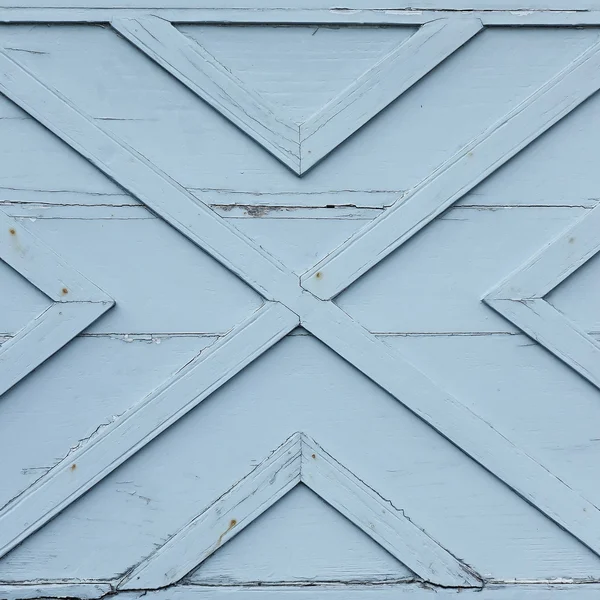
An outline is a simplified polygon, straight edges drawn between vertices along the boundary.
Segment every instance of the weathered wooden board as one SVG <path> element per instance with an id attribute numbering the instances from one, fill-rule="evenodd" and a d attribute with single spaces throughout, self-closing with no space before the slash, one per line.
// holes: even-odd
<path id="1" fill-rule="evenodd" d="M 0 374 L 0 598 L 209 597 L 227 596 L 412 597 L 478 594 L 477 598 L 593 598 L 600 580 L 600 392 L 598 288 L 598 171 L 600 28 L 593 26 L 597 7 L 555 3 L 497 6 L 478 0 L 470 4 L 336 8 L 247 2 L 234 10 L 191 6 L 95 5 L 78 3 L 0 7 Z M 89 310 L 74 324 L 69 310 Z"/>

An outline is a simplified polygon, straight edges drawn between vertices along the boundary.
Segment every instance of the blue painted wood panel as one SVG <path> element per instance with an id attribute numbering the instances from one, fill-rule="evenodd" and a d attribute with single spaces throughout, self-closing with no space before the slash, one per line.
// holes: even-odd
<path id="1" fill-rule="evenodd" d="M 600 588 L 600 327 L 597 306 L 600 241 L 596 152 L 600 105 L 600 18 L 568 10 L 561 6 L 493 6 L 484 2 L 386 11 L 260 5 L 212 11 L 208 20 L 202 7 L 106 7 L 68 3 L 63 11 L 37 3 L 0 9 L 0 568 L 0 598 L 128 598 L 313 597 L 443 597 L 460 592 L 473 598 L 592 599 Z"/>

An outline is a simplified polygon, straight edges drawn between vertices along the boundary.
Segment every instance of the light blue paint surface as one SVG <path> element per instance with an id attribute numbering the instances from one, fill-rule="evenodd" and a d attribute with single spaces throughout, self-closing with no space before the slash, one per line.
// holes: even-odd
<path id="1" fill-rule="evenodd" d="M 592 599 L 600 582 L 600 391 L 598 291 L 598 170 L 595 158 L 600 88 L 600 29 L 564 27 L 572 16 L 549 27 L 487 27 L 484 13 L 446 13 L 428 23 L 390 13 L 390 26 L 269 25 L 274 13 L 249 27 L 193 22 L 178 26 L 144 12 L 113 10 L 112 25 L 41 24 L 51 9 L 30 7 L 40 24 L 0 25 L 0 391 L 0 598 L 138 596 L 144 590 L 159 598 L 273 597 L 450 597 L 459 588 L 479 599 Z M 493 18 L 516 19 L 507 9 Z M 539 10 L 536 19 L 561 17 Z"/>

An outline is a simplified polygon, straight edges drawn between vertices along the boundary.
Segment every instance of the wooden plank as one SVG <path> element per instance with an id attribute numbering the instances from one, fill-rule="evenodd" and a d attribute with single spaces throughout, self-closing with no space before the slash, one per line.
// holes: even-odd
<path id="1" fill-rule="evenodd" d="M 181 0 L 176 7 L 180 10 L 194 9 L 206 12 L 211 8 L 214 12 L 247 12 L 259 10 L 269 13 L 288 11 L 304 13 L 311 12 L 329 12 L 336 15 L 358 18 L 354 13 L 365 11 L 376 13 L 389 13 L 393 16 L 399 13 L 417 14 L 422 13 L 426 15 L 440 13 L 489 12 L 514 13 L 518 16 L 528 12 L 551 12 L 568 13 L 593 12 L 598 9 L 593 0 L 578 0 L 570 4 L 565 0 L 455 0 L 443 4 L 438 0 L 421 0 L 418 7 L 411 6 L 410 2 L 397 1 L 389 2 L 367 3 L 363 0 L 348 0 L 343 7 L 335 8 L 323 0 L 307 0 L 301 9 L 280 0 L 245 0 L 238 2 L 236 11 L 230 9 L 214 7 L 209 0 L 202 0 L 198 3 L 191 0 Z M 12 7 L 21 10 L 29 8 L 46 9 L 50 8 L 75 10 L 84 13 L 88 11 L 113 9 L 126 10 L 165 10 L 164 3 L 159 0 L 125 0 L 107 2 L 106 0 L 80 0 L 76 2 L 61 0 L 51 3 L 46 0 L 22 0 L 13 3 Z"/>
<path id="2" fill-rule="evenodd" d="M 148 600 L 216 600 L 242 597 L 254 600 L 296 600 L 309 598 L 313 600 L 362 600 L 363 598 L 377 600 L 394 600 L 398 598 L 414 600 L 457 600 L 457 590 L 425 586 L 418 584 L 411 584 L 362 586 L 345 585 L 337 587 L 327 586 L 311 586 L 307 587 L 291 586 L 245 587 L 228 588 L 228 587 L 179 586 L 165 590 L 149 591 L 145 594 Z M 544 584 L 504 584 L 486 586 L 483 590 L 461 590 L 460 599 L 488 600 L 596 600 L 600 591 L 600 584 L 596 583 L 578 585 Z M 134 600 L 139 596 L 139 592 L 122 592 L 114 596 L 120 600 Z"/>
<path id="3" fill-rule="evenodd" d="M 247 282 L 252 278 L 256 291 L 269 298 L 267 292 L 257 281 L 280 282 L 287 274 L 283 266 L 261 249 L 249 247 L 244 236 L 178 184 L 161 172 L 142 156 L 97 126 L 92 120 L 59 94 L 46 86 L 5 54 L 0 51 L 0 91 L 86 158 L 93 164 L 149 207 L 156 211 L 169 223 Z"/>
<path id="4" fill-rule="evenodd" d="M 523 261 L 545 245 L 586 211 L 580 208 L 531 208 L 469 209 L 455 205 L 432 222 L 398 251 L 393 253 L 373 270 L 362 277 L 336 299 L 336 304 L 371 333 L 449 334 L 468 333 L 517 333 L 518 329 L 508 321 L 489 309 L 481 300 L 482 295 L 506 275 L 522 265 Z M 590 293 L 589 284 L 584 288 L 575 283 L 569 286 L 568 302 L 584 291 Z"/>
<path id="5" fill-rule="evenodd" d="M 437 20 L 422 26 L 418 31 L 377 63 L 346 89 L 300 126 L 301 173 L 305 172 L 427 74 L 480 31 L 483 27 L 481 21 L 474 19 Z"/>
<path id="6" fill-rule="evenodd" d="M 315 492 L 424 580 L 437 585 L 459 587 L 482 587 L 481 579 L 470 569 L 441 546 L 407 516 L 404 511 L 393 506 L 322 449 L 318 444 L 306 436 L 302 437 L 302 481 Z"/>
<path id="7" fill-rule="evenodd" d="M 96 600 L 108 594 L 112 591 L 112 587 L 110 583 L 106 582 L 92 583 L 72 583 L 37 584 L 24 584 L 20 585 L 0 584 L 0 596 L 5 600 L 33 600 L 47 598 L 77 598 L 81 600 Z"/>
<path id="8" fill-rule="evenodd" d="M 393 350 L 359 325 L 332 303 L 320 303 L 320 308 L 303 316 L 302 325 L 346 360 L 387 391 L 451 442 L 510 487 L 519 495 L 590 548 L 595 554 L 600 554 L 600 509 L 581 496 L 526 453 L 514 445 L 508 438 L 453 397 L 439 388 L 425 375 L 403 359 Z"/>
<path id="9" fill-rule="evenodd" d="M 466 16 L 479 19 L 486 26 L 553 26 L 564 27 L 600 25 L 600 11 L 594 8 L 580 10 L 566 6 L 562 9 L 535 10 L 521 7 L 512 9 L 498 6 L 487 9 L 458 10 L 451 7 L 379 9 L 364 5 L 354 8 L 267 8 L 260 6 L 260 11 L 253 8 L 235 8 L 203 7 L 196 4 L 192 7 L 165 8 L 163 4 L 149 9 L 144 7 L 132 8 L 126 4 L 116 5 L 112 2 L 110 8 L 99 5 L 86 7 L 73 7 L 71 3 L 61 7 L 25 4 L 21 7 L 0 7 L 0 22 L 13 23 L 31 22 L 54 23 L 100 23 L 109 22 L 114 18 L 140 18 L 152 14 L 171 22 L 192 23 L 270 24 L 374 25 L 421 25 L 440 19 Z"/>
<path id="10" fill-rule="evenodd" d="M 0 512 L 0 556 L 4 555 L 157 436 L 289 332 L 298 324 L 298 317 L 279 303 L 268 303 L 249 318 L 174 375 L 139 403 L 70 454 Z"/>
<path id="11" fill-rule="evenodd" d="M 110 207 L 69 207 L 50 207 L 46 213 L 47 218 L 37 218 L 33 212 L 34 223 L 25 217 L 21 222 L 64 257 L 72 266 L 85 274 L 118 301 L 118 307 L 91 326 L 88 333 L 215 333 L 224 334 L 262 305 L 262 298 L 242 281 L 172 227 L 142 206 L 114 210 Z M 0 331 L 14 332 L 23 319 L 11 310 L 3 318 L 16 326 Z M 178 310 L 164 310 L 175 302 Z M 46 209 L 40 209 L 41 217 Z"/>
<path id="12" fill-rule="evenodd" d="M 119 583 L 119 589 L 160 588 L 178 581 L 251 523 L 300 482 L 302 454 L 301 449 L 301 435 L 296 433 L 287 440 L 251 472 L 205 510 L 177 532 L 161 547 L 147 559 L 140 564 Z"/>
<path id="13" fill-rule="evenodd" d="M 570 112 L 600 88 L 600 43 L 596 43 L 527 99 L 463 148 L 453 157 L 435 171 L 404 198 L 306 273 L 302 278 L 303 287 L 322 299 L 331 299 L 406 241 L 474 187 Z"/>
<path id="14" fill-rule="evenodd" d="M 299 127 L 282 116 L 254 91 L 246 86 L 202 46 L 190 40 L 169 23 L 161 18 L 148 16 L 137 19 L 114 18 L 110 24 L 123 36 L 249 135 L 296 173 L 300 173 Z"/>
<path id="15" fill-rule="evenodd" d="M 413 600 L 455 600 L 459 590 L 455 588 L 441 588 L 415 583 L 384 584 L 367 585 L 354 584 L 337 586 L 316 584 L 308 586 L 279 585 L 259 586 L 217 586 L 181 585 L 159 590 L 146 590 L 143 595 L 151 600 L 229 600 L 240 597 L 255 600 L 304 600 L 308 598 L 319 600 L 394 600 L 398 598 Z M 596 582 L 578 583 L 540 581 L 531 583 L 492 583 L 481 589 L 460 589 L 460 596 L 469 600 L 596 600 L 600 591 L 600 584 Z M 95 600 L 112 590 L 109 583 L 96 583 L 29 585 L 0 585 L 0 595 L 8 600 L 33 600 L 37 598 L 78 598 L 82 600 Z M 138 600 L 140 591 L 123 591 L 111 592 L 110 596 L 120 600 Z"/>

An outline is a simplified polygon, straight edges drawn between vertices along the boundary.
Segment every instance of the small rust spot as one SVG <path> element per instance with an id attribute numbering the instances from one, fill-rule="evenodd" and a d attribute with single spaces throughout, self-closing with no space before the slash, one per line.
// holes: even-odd
<path id="1" fill-rule="evenodd" d="M 313 459 L 316 459 L 316 455 L 314 453 L 311 455 Z"/>
<path id="2" fill-rule="evenodd" d="M 71 471 L 74 471 L 77 467 L 76 463 L 73 463 L 70 468 Z"/>
<path id="3" fill-rule="evenodd" d="M 217 549 L 221 544 L 224 536 L 232 529 L 237 525 L 237 520 L 235 519 L 231 519 L 228 527 L 219 537 L 216 545 Z"/>
<path id="4" fill-rule="evenodd" d="M 68 294 L 68 289 L 65 287 L 63 287 L 61 291 L 62 294 L 64 295 Z"/>
<path id="5" fill-rule="evenodd" d="M 322 274 L 320 271 L 316 273 L 316 278 L 320 279 L 322 278 Z"/>
<path id="6" fill-rule="evenodd" d="M 16 235 L 16 230 L 14 228 L 10 228 L 9 231 L 10 234 L 12 235 Z"/>

